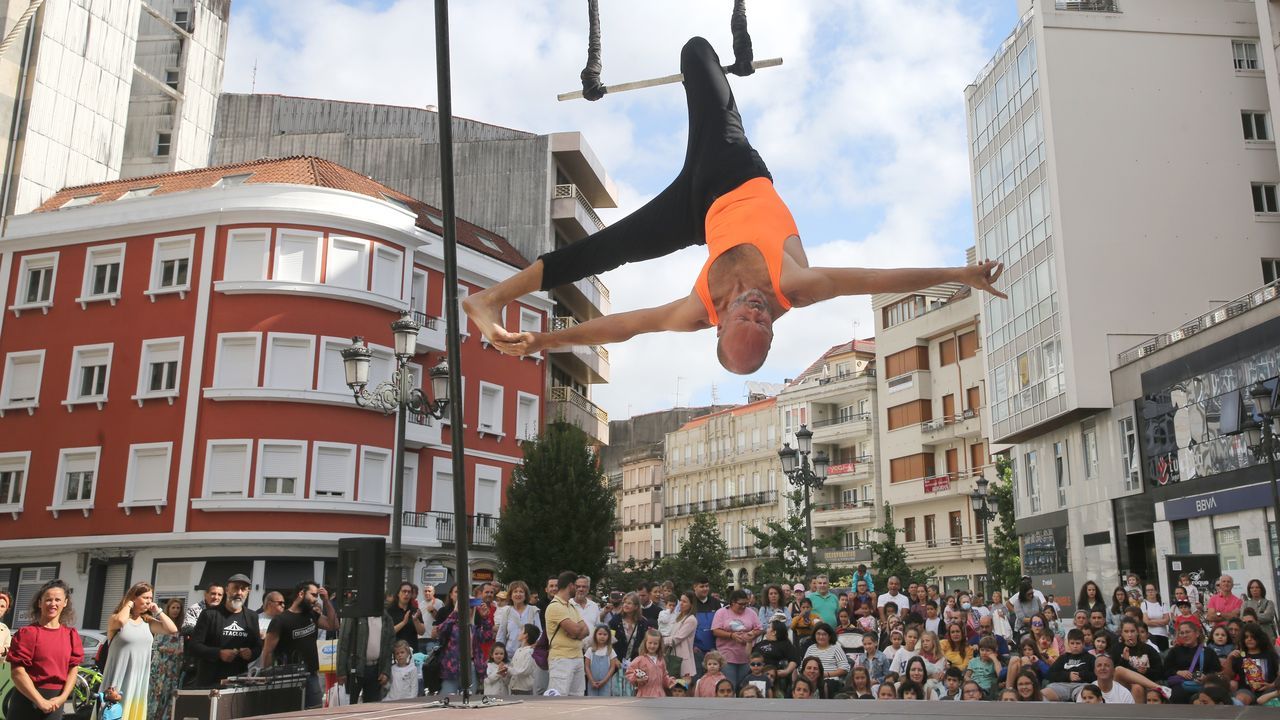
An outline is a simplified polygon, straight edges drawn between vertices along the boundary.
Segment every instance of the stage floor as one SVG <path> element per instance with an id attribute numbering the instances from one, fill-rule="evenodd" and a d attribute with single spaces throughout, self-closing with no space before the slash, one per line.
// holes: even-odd
<path id="1" fill-rule="evenodd" d="M 424 708 L 421 700 L 348 706 L 266 716 L 275 719 L 362 720 L 448 720 L 464 718 L 503 720 L 561 720 L 574 716 L 596 720 L 702 720 L 775 720 L 780 715 L 828 720 L 866 718 L 1017 718 L 1024 720 L 1037 718 L 1162 719 L 1221 719 L 1274 720 L 1280 716 L 1280 709 L 1255 707 L 1157 706 L 1134 705 L 1089 706 L 1070 703 L 1043 703 L 1031 708 L 1023 704 L 984 702 L 781 700 L 689 698 L 533 698 L 519 704 L 472 709 L 456 708 Z"/>

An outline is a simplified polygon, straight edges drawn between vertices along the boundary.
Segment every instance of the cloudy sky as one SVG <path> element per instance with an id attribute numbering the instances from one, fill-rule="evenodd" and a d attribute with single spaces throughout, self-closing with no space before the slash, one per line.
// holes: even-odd
<path id="1" fill-rule="evenodd" d="M 794 214 L 812 265 L 915 266 L 963 264 L 965 248 L 973 244 L 963 92 L 1017 22 L 1015 0 L 750 0 L 748 12 L 756 59 L 781 56 L 785 64 L 732 82 L 749 136 L 774 174 L 776 186 Z M 454 114 L 533 132 L 581 130 L 619 188 L 620 208 L 599 213 L 607 223 L 642 204 L 668 183 L 683 161 L 686 113 L 679 84 L 610 96 L 596 103 L 555 101 L 556 93 L 576 89 L 586 50 L 585 0 L 467 0 L 450 4 Z M 421 0 L 237 0 L 233 5 L 224 89 L 230 92 L 262 92 L 412 106 L 436 104 L 433 3 Z M 869 298 L 847 298 L 791 312 L 778 322 L 771 359 L 750 379 L 728 374 L 716 363 L 714 331 L 643 336 L 611 347 L 612 383 L 595 387 L 594 397 L 615 419 L 671 406 L 742 401 L 747 379 L 775 382 L 794 376 L 833 344 L 874 334 Z M 600 0 L 605 84 L 677 73 L 679 48 L 689 36 L 704 35 L 728 62 L 732 55 L 729 22 L 732 0 Z M 688 293 L 706 254 L 704 248 L 690 248 L 661 260 L 621 268 L 604 275 L 616 311 L 664 303 Z"/>

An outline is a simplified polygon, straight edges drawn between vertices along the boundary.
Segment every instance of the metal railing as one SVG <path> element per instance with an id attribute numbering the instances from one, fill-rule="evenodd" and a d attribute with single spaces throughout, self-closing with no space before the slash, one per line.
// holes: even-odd
<path id="1" fill-rule="evenodd" d="M 815 504 L 812 509 L 816 512 L 827 511 L 850 510 L 869 508 L 874 508 L 876 502 L 872 499 L 864 499 L 857 501 L 843 501 Z"/>
<path id="2" fill-rule="evenodd" d="M 1123 366 L 1250 310 L 1276 300 L 1280 295 L 1280 280 L 1276 280 L 1244 296 L 1240 297 L 1196 318 L 1172 331 L 1158 335 L 1143 343 L 1122 352 L 1118 355 L 1118 365 Z"/>
<path id="3" fill-rule="evenodd" d="M 736 559 L 760 557 L 768 557 L 774 554 L 772 548 L 761 549 L 754 546 L 749 546 L 745 547 L 734 547 L 728 548 L 728 557 L 731 559 Z"/>
<path id="4" fill-rule="evenodd" d="M 427 529 L 434 529 L 436 537 L 441 543 L 452 544 L 456 542 L 456 526 L 454 513 L 441 511 L 413 512 L 405 511 L 403 515 L 403 526 Z M 478 514 L 466 516 L 471 544 L 479 546 L 492 546 L 500 517 L 495 515 Z"/>
<path id="5" fill-rule="evenodd" d="M 556 331 L 563 330 L 575 327 L 581 323 L 576 318 L 569 316 L 553 316 L 550 321 L 550 331 Z M 589 345 L 588 347 L 599 357 L 605 362 L 609 362 L 609 354 L 607 349 L 600 345 Z"/>
<path id="6" fill-rule="evenodd" d="M 1055 5 L 1055 9 L 1061 11 L 1085 11 L 1115 13 L 1121 12 L 1116 1 L 1117 0 L 1056 0 Z"/>
<path id="7" fill-rule="evenodd" d="M 986 543 L 981 535 L 973 536 L 954 536 L 936 537 L 932 539 L 906 541 L 899 543 L 909 554 L 914 551 L 944 548 L 954 548 L 982 546 Z"/>
<path id="8" fill-rule="evenodd" d="M 415 321 L 425 329 L 434 330 L 437 328 L 437 318 L 427 315 L 425 312 L 413 310 L 412 315 Z"/>
<path id="9" fill-rule="evenodd" d="M 563 402 L 571 404 L 592 415 L 601 422 L 608 423 L 608 415 L 606 411 L 595 404 L 579 392 L 567 386 L 553 386 L 549 389 L 548 398 L 549 402 Z"/>
<path id="10" fill-rule="evenodd" d="M 843 424 L 855 422 L 870 421 L 872 417 L 870 413 L 861 413 L 852 415 L 815 421 L 809 424 L 810 429 L 815 429 L 827 427 L 831 427 Z"/>
<path id="11" fill-rule="evenodd" d="M 858 456 L 848 461 L 837 463 L 831 463 L 828 467 L 828 478 L 841 475 L 852 474 L 869 469 L 872 460 L 872 456 L 868 455 Z"/>
<path id="12" fill-rule="evenodd" d="M 744 494 L 740 496 L 735 496 L 668 506 L 664 510 L 664 517 L 677 517 L 708 512 L 713 512 L 776 503 L 778 498 L 777 491 L 772 490 Z"/>
<path id="13" fill-rule="evenodd" d="M 554 187 L 553 199 L 562 199 L 571 198 L 576 200 L 578 204 L 585 212 L 595 225 L 597 231 L 605 228 L 604 224 L 595 211 L 591 204 L 585 197 L 576 185 L 572 184 L 559 184 Z"/>

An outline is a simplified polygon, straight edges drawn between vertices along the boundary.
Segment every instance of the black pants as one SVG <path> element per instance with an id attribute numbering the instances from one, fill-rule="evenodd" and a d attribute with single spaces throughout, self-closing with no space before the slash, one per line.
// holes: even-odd
<path id="1" fill-rule="evenodd" d="M 688 143 L 683 168 L 671 184 L 640 209 L 616 223 L 580 241 L 541 256 L 543 266 L 542 289 L 548 289 L 615 268 L 626 263 L 661 257 L 693 244 L 705 244 L 705 214 L 717 198 L 756 177 L 772 177 L 758 153 L 750 146 L 730 87 L 713 47 L 700 36 L 687 41 L 680 56 L 688 109 Z"/>
<path id="2" fill-rule="evenodd" d="M 379 664 L 365 665 L 364 672 L 349 685 L 350 704 L 380 702 L 382 698 L 382 687 L 379 681 Z"/>
<path id="3" fill-rule="evenodd" d="M 30 699 L 18 691 L 16 687 L 11 690 L 4 720 L 60 720 L 63 716 L 63 710 L 64 706 L 60 706 L 51 713 L 46 714 L 37 709 Z M 46 699 L 57 698 L 61 693 L 61 688 L 36 688 L 40 695 Z"/>

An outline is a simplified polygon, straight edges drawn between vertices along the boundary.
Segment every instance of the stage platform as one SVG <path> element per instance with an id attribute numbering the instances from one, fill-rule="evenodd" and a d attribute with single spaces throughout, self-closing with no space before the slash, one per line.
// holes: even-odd
<path id="1" fill-rule="evenodd" d="M 1280 708 L 1238 707 L 1115 705 L 1092 706 L 1069 703 L 1042 703 L 1034 704 L 987 702 L 792 700 L 689 698 L 551 698 L 533 697 L 520 704 L 471 709 L 455 708 L 426 708 L 421 700 L 358 705 L 268 716 L 275 719 L 358 720 L 564 720 L 580 718 L 594 720 L 775 720 L 780 716 L 825 720 L 911 718 L 948 718 L 973 719 L 1014 718 L 1025 720 L 1044 718 L 1085 718 L 1138 720 L 1191 719 L 1216 720 L 1220 719 L 1275 720 L 1280 717 Z"/>

